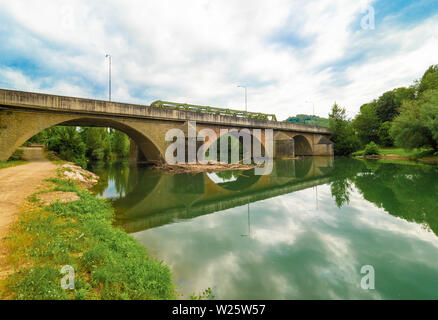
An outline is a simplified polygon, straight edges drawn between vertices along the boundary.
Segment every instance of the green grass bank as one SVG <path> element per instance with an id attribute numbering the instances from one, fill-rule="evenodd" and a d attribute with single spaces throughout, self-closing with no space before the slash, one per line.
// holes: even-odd
<path id="1" fill-rule="evenodd" d="M 419 149 L 408 150 L 401 148 L 389 148 L 379 147 L 378 150 L 379 154 L 377 155 L 381 158 L 396 158 L 401 160 L 422 161 L 436 163 L 434 162 L 438 163 L 438 155 L 436 155 L 432 149 L 425 148 Z M 359 157 L 364 156 L 364 149 L 356 152 L 352 153 L 352 157 L 353 156 Z"/>
<path id="2" fill-rule="evenodd" d="M 8 261 L 15 270 L 2 284 L 3 298 L 16 299 L 175 299 L 177 295 L 170 270 L 165 264 L 149 256 L 145 249 L 130 235 L 112 225 L 114 212 L 109 202 L 95 196 L 72 181 L 53 178 L 48 180 L 45 188 L 32 196 L 20 215 L 6 240 L 9 253 Z M 57 201 L 47 206 L 40 201 L 37 195 L 54 191 L 73 192 L 79 196 L 79 200 L 66 203 Z M 75 272 L 74 289 L 61 289 L 61 279 L 66 275 L 61 273 L 62 266 L 73 266 Z"/>
<path id="3" fill-rule="evenodd" d="M 28 163 L 27 161 L 21 160 L 11 160 L 9 161 L 0 161 L 0 169 L 16 166 Z"/>

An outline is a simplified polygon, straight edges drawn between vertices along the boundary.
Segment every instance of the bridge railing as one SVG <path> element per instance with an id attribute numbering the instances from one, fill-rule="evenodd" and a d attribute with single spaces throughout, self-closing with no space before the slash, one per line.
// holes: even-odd
<path id="1" fill-rule="evenodd" d="M 275 114 L 266 114 L 262 113 L 245 111 L 229 109 L 225 108 L 221 108 L 206 106 L 202 106 L 183 103 L 170 102 L 166 101 L 157 100 L 150 105 L 151 107 L 166 108 L 164 109 L 179 110 L 201 112 L 221 115 L 225 115 L 239 117 L 257 119 L 262 120 L 266 120 L 277 121 Z"/>

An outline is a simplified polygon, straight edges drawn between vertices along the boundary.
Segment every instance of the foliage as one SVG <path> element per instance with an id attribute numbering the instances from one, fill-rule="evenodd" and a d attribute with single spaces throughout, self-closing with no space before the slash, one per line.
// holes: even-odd
<path id="1" fill-rule="evenodd" d="M 89 127 L 81 128 L 81 133 L 82 139 L 85 143 L 86 147 L 86 154 L 87 158 L 93 161 L 108 160 L 111 158 L 111 146 L 109 132 L 107 128 Z"/>
<path id="2" fill-rule="evenodd" d="M 360 112 L 353 121 L 352 124 L 357 133 L 359 138 L 364 145 L 372 141 L 377 141 L 379 138 L 379 131 L 380 125 L 379 118 L 377 114 L 377 106 L 375 102 L 361 105 Z"/>
<path id="3" fill-rule="evenodd" d="M 297 115 L 293 117 L 289 117 L 286 121 L 288 122 L 300 124 L 311 125 L 315 125 L 325 127 L 329 127 L 329 119 L 313 115 L 297 114 Z"/>
<path id="4" fill-rule="evenodd" d="M 391 124 L 392 126 L 391 122 L 388 121 L 381 124 L 378 131 L 378 140 L 381 145 L 387 147 L 389 147 L 394 145 L 394 142 L 390 134 Z"/>
<path id="5" fill-rule="evenodd" d="M 130 141 L 127 135 L 117 130 L 105 128 L 91 127 L 83 127 L 79 128 L 68 126 L 55 126 L 57 127 L 48 128 L 29 139 L 26 143 L 36 143 L 47 144 L 49 151 L 53 151 L 65 160 L 73 162 L 85 168 L 89 161 L 107 161 L 113 158 L 126 158 L 129 154 Z"/>
<path id="6" fill-rule="evenodd" d="M 131 236 L 112 226 L 113 210 L 106 200 L 97 198 L 86 191 L 79 189 L 74 182 L 51 179 L 55 186 L 52 190 L 73 191 L 77 193 L 81 200 L 68 203 L 55 202 L 48 207 L 24 211 L 7 242 L 11 253 L 11 260 L 19 270 L 7 278 L 7 289 L 14 299 L 173 299 L 176 295 L 169 268 L 159 261 L 149 257 L 144 248 Z M 60 281 L 63 276 L 60 272 L 62 265 L 71 265 L 75 271 L 75 290 L 61 290 Z"/>
<path id="7" fill-rule="evenodd" d="M 414 99 L 416 90 L 415 85 L 408 88 L 402 87 L 384 93 L 376 100 L 361 106 L 360 112 L 356 117 L 353 122 L 354 127 L 362 143 L 366 144 L 372 141 L 385 146 L 393 146 L 393 140 L 389 134 L 390 124 L 393 120 L 393 119 L 399 115 L 400 109 L 404 101 Z"/>
<path id="8" fill-rule="evenodd" d="M 388 121 L 392 121 L 399 113 L 399 109 L 402 105 L 403 101 L 413 99 L 415 96 L 415 88 L 413 87 L 408 88 L 402 87 L 389 91 L 385 92 L 376 102 L 377 114 L 381 123 Z"/>
<path id="9" fill-rule="evenodd" d="M 424 92 L 423 97 L 424 102 L 421 109 L 421 118 L 424 123 L 425 127 L 429 130 L 432 137 L 436 144 L 438 144 L 438 89 L 436 90 L 431 90 Z"/>
<path id="10" fill-rule="evenodd" d="M 390 133 L 396 145 L 406 148 L 413 149 L 411 148 L 431 147 L 436 150 L 438 149 L 438 135 L 436 135 L 438 131 L 436 120 L 438 116 L 438 109 L 437 105 L 438 101 L 438 90 L 434 90 L 423 94 L 421 99 L 405 101 L 402 107 L 400 115 L 394 120 L 391 128 Z"/>
<path id="11" fill-rule="evenodd" d="M 379 149 L 377 145 L 373 142 L 371 142 L 365 146 L 364 155 L 378 155 L 379 153 Z"/>
<path id="12" fill-rule="evenodd" d="M 79 133 L 76 127 L 66 127 L 60 126 L 47 129 L 47 137 L 48 149 L 54 151 L 59 154 L 62 159 L 73 162 L 83 167 L 86 167 L 87 161 L 85 156 L 86 146 L 84 142 L 83 142 Z"/>
<path id="13" fill-rule="evenodd" d="M 209 287 L 201 293 L 200 294 L 196 294 L 194 293 L 190 296 L 190 300 L 211 300 L 215 299 L 215 297 L 211 288 Z"/>
<path id="14" fill-rule="evenodd" d="M 124 158 L 128 157 L 129 153 L 130 143 L 129 137 L 121 131 L 113 130 L 111 132 L 112 139 L 111 144 L 111 148 L 115 155 L 119 158 Z"/>
<path id="15" fill-rule="evenodd" d="M 346 110 L 343 108 L 341 108 L 335 103 L 332 108 L 331 112 L 329 115 L 329 120 L 331 132 L 331 138 L 334 143 L 334 151 L 335 155 L 349 155 L 353 152 L 359 149 L 360 145 L 359 139 L 356 135 L 350 121 L 347 120 L 346 115 Z"/>
<path id="16" fill-rule="evenodd" d="M 434 90 L 438 89 L 438 63 L 437 65 L 433 65 L 428 68 L 424 74 L 419 84 L 418 85 L 418 92 L 420 95 L 424 92 L 428 91 L 429 90 Z"/>

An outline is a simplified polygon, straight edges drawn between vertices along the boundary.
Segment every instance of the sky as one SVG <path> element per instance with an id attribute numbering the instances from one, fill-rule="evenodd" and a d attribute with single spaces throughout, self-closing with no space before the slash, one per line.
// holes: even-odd
<path id="1" fill-rule="evenodd" d="M 438 0 L 407 1 L 295 0 L 192 0 L 104 1 L 0 0 L 0 88 L 100 99 L 108 99 L 108 52 L 112 57 L 112 100 L 147 105 L 156 100 L 163 100 L 244 110 L 244 90 L 237 85 L 247 86 L 248 110 L 276 114 L 279 121 L 298 114 L 312 114 L 327 117 L 334 102 L 346 108 L 349 117 L 355 117 L 361 105 L 379 97 L 384 92 L 402 86 L 408 86 L 421 76 L 430 65 L 438 63 Z"/>

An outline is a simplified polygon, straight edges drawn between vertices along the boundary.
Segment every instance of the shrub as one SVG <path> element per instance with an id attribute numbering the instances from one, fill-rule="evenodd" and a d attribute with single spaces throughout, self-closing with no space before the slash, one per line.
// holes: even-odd
<path id="1" fill-rule="evenodd" d="M 377 155 L 379 154 L 379 150 L 377 145 L 373 142 L 371 142 L 365 146 L 364 155 Z"/>

